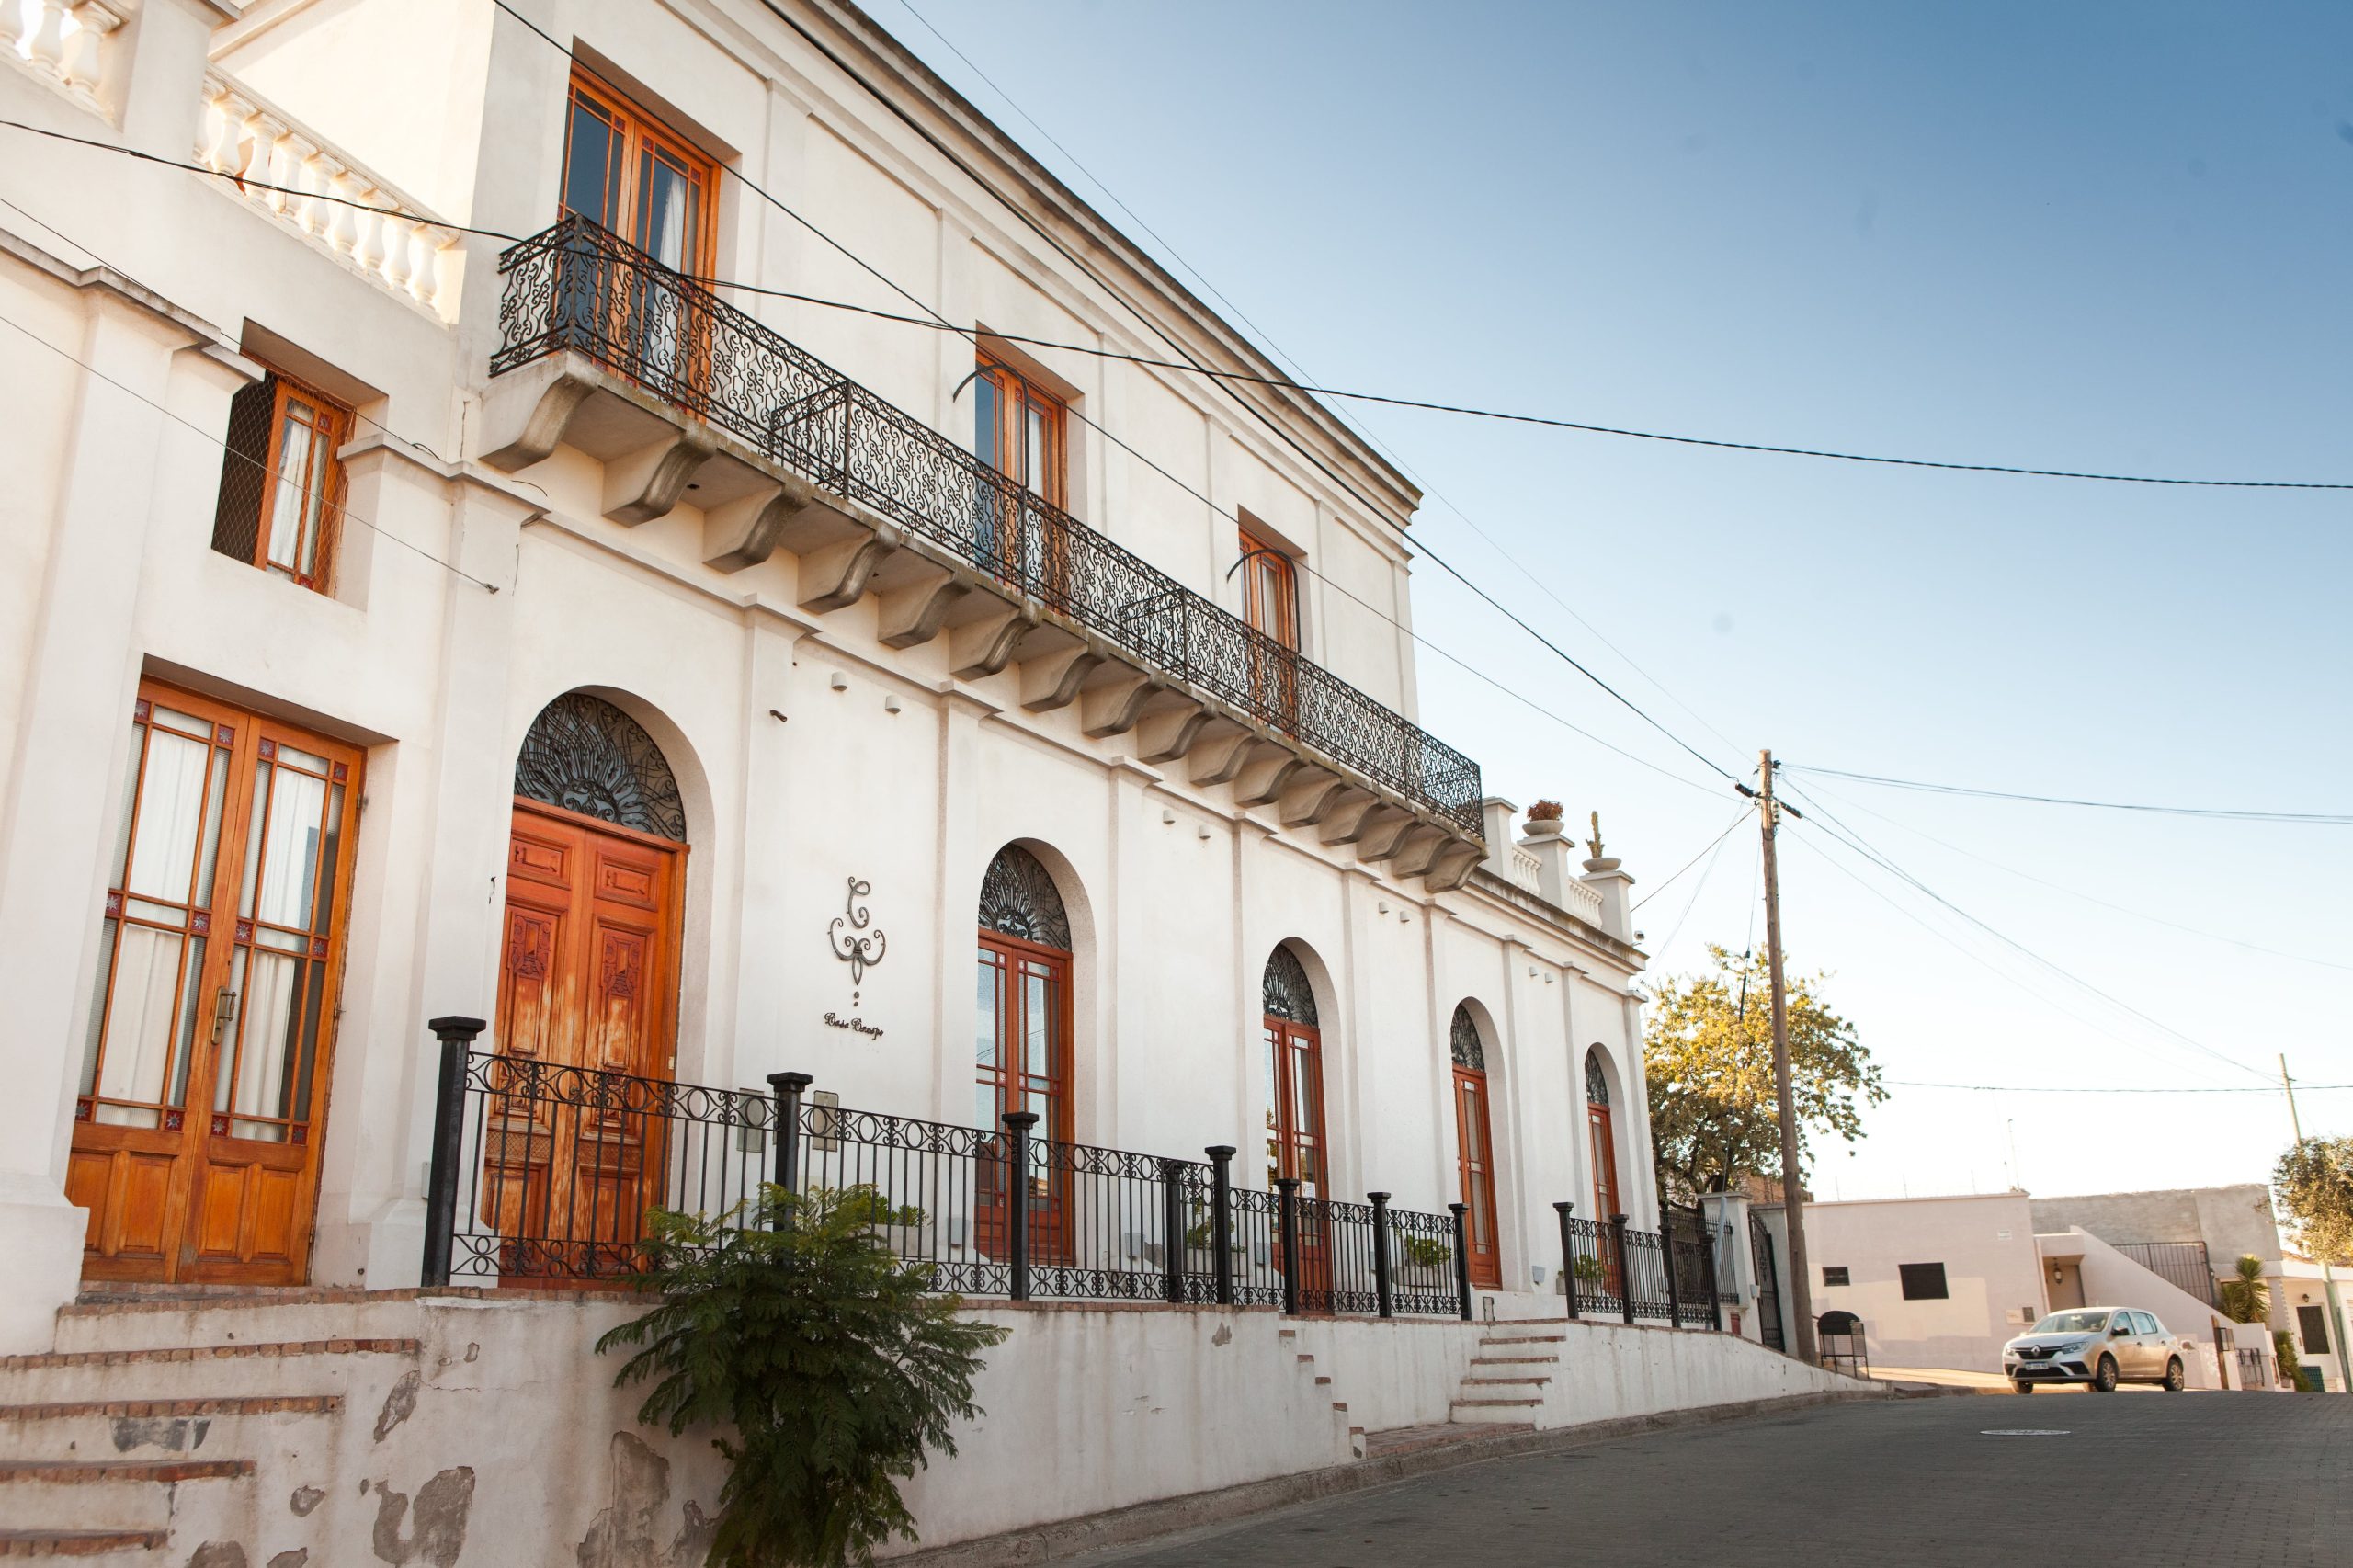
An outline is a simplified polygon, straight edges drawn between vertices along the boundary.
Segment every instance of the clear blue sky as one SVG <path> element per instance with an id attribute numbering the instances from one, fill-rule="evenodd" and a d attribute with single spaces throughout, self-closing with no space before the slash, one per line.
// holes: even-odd
<path id="1" fill-rule="evenodd" d="M 1175 6 L 915 0 L 970 66 L 895 0 L 870 0 L 875 16 L 1116 221 L 1129 221 L 1010 107 L 1008 94 L 1309 374 L 1336 384 L 1703 436 L 1978 461 L 2184 475 L 2353 480 L 2347 293 L 2353 243 L 2353 8 L 2340 5 Z M 1768 744 L 1790 762 L 2069 796 L 2309 811 L 2352 810 L 2353 494 L 2195 490 L 1930 472 L 1713 451 L 1349 406 L 1431 491 L 1415 534 L 1729 769 Z M 1794 824 L 1783 858 L 1787 940 L 1895 1079 L 2006 1085 L 2258 1085 L 2169 1031 L 2267 1072 L 2283 1049 L 2302 1080 L 2353 1085 L 2353 829 L 2243 824 L 1974 801 L 1792 779 L 1929 888 L 2166 1028 L 2120 1011 Z M 1992 1096 L 1899 1087 L 1858 1148 L 1818 1167 L 1824 1196 L 1995 1188 L 2017 1174 L 2041 1193 L 2263 1179 L 2287 1132 L 2277 1095 Z M 1492 791 L 1601 811 L 1609 843 L 1650 889 L 1729 824 L 1738 802 L 1717 778 L 1421 561 L 1415 577 L 1418 630 L 1567 720 L 1706 790 L 1673 781 L 1538 718 L 1426 652 L 1423 722 L 1483 762 Z M 1641 911 L 1661 972 L 1749 940 L 1757 851 L 1750 827 Z M 2353 1131 L 2353 1093 L 2313 1093 L 2306 1130 Z M 1984 861 L 2124 906 L 2106 909 Z"/>

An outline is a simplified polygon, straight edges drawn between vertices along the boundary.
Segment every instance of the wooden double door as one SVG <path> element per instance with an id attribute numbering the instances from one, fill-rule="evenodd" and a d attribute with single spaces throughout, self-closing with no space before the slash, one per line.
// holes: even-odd
<path id="1" fill-rule="evenodd" d="M 1270 1013 L 1264 1016 L 1264 1069 L 1267 1090 L 1267 1177 L 1270 1191 L 1279 1177 L 1297 1179 L 1298 1297 L 1308 1311 L 1328 1311 L 1333 1285 L 1332 1244 L 1323 1205 L 1328 1181 L 1323 1106 L 1320 1028 Z"/>
<path id="2" fill-rule="evenodd" d="M 1065 950 L 983 926 L 979 932 L 976 1006 L 975 1120 L 983 1135 L 978 1148 L 974 1229 L 978 1252 L 993 1260 L 1010 1257 L 1014 1205 L 1026 1202 L 1029 1253 L 1035 1263 L 1067 1263 L 1075 1239 L 1070 1233 L 1067 1172 L 1050 1146 L 1071 1139 L 1071 955 Z M 1005 1115 L 1024 1110 L 1036 1114 L 1028 1170 L 1016 1170 Z"/>
<path id="3" fill-rule="evenodd" d="M 1458 1065 L 1453 1070 L 1459 1176 L 1465 1213 L 1469 1278 L 1474 1287 L 1500 1289 L 1502 1283 L 1487 1076 L 1483 1070 Z"/>
<path id="4" fill-rule="evenodd" d="M 142 683 L 132 710 L 131 755 L 101 919 L 100 952 L 65 1184 L 70 1202 L 90 1210 L 83 1271 L 89 1279 L 273 1285 L 301 1283 L 307 1277 L 360 791 L 361 754 L 326 737 L 165 686 Z"/>
<path id="5" fill-rule="evenodd" d="M 646 1210 L 663 1198 L 669 1125 L 647 1095 L 589 1075 L 607 1073 L 666 1083 L 674 1073 L 679 917 L 686 846 L 518 797 L 514 803 L 508 858 L 493 1086 L 483 1121 L 478 1219 L 500 1236 L 500 1278 L 541 1282 L 618 1278 L 632 1267 Z"/>

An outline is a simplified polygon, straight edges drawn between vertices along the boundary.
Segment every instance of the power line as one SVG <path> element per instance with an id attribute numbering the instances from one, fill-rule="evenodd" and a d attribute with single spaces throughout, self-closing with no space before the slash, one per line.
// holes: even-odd
<path id="1" fill-rule="evenodd" d="M 2093 895 L 1987 858 L 1813 783 L 1809 789 L 1942 847 L 1995 869 L 2098 906 L 2189 935 L 2291 961 L 2353 972 L 2353 965 L 2287 951 L 2179 923 Z"/>
<path id="2" fill-rule="evenodd" d="M 2020 1094 L 2249 1095 L 2263 1095 L 2280 1092 L 2277 1086 L 2150 1086 L 2004 1085 L 1886 1080 L 1890 1086 L 1984 1093 Z M 2313 1092 L 2353 1090 L 2353 1084 L 2308 1085 L 2298 1083 L 2298 1090 Z"/>
<path id="3" fill-rule="evenodd" d="M 231 455 L 267 473 L 266 465 L 249 454 L 236 452 L 224 439 L 202 429 L 182 415 L 103 371 L 67 350 L 50 342 L 11 318 L 0 314 L 0 323 L 81 368 L 85 372 L 104 381 L 197 434 Z M 336 519 L 357 522 L 389 541 L 409 551 L 494 595 L 501 591 L 497 585 L 471 574 L 354 512 L 339 507 L 335 508 Z"/>
<path id="4" fill-rule="evenodd" d="M 1912 790 L 2115 811 L 2217 819 L 2342 826 L 2353 825 L 2353 813 L 2318 813 L 2119 802 L 1999 790 L 1889 777 L 1789 763 L 1790 771 Z"/>
<path id="5" fill-rule="evenodd" d="M 1821 820 L 1813 825 L 1991 937 L 2103 1001 L 2207 1055 L 2245 1072 L 2267 1077 L 2260 1070 L 2211 1047 L 2084 980 L 1944 897 L 1861 839 L 1860 835 L 1810 796 L 1805 798 Z"/>
<path id="6" fill-rule="evenodd" d="M 2096 1018 L 2086 1016 L 2025 981 L 1910 910 L 1827 851 L 1824 843 L 1843 843 L 1827 835 L 1821 842 L 1809 835 L 1792 835 L 1790 842 L 1803 847 L 1891 909 L 1973 962 L 2065 1017 L 2127 1048 L 2148 1052 L 2150 1046 L 2119 1033 Z"/>
<path id="7" fill-rule="evenodd" d="M 1658 883 L 1647 893 L 1631 906 L 1630 912 L 1638 911 L 1652 899 L 1663 892 L 1721 845 L 1724 838 L 1748 818 L 1748 812 L 1744 809 L 1726 828 L 1676 871 Z"/>
<path id="8" fill-rule="evenodd" d="M 1699 902 L 1721 854 L 1722 846 L 1733 828 L 1741 824 L 1737 821 L 1717 838 L 1709 854 L 1707 862 L 1694 886 L 1692 893 L 1677 921 L 1660 944 L 1657 950 L 1663 953 L 1673 945 Z M 1743 812 L 1740 819 L 1745 820 L 1747 813 Z"/>

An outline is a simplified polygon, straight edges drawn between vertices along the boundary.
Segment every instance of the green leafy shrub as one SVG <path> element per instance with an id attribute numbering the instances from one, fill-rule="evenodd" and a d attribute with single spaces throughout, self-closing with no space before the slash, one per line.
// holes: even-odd
<path id="1" fill-rule="evenodd" d="M 1402 1238 L 1405 1263 L 1414 1267 L 1436 1267 L 1450 1263 L 1453 1255 L 1451 1248 L 1444 1243 L 1429 1237 L 1407 1236 Z"/>
<path id="2" fill-rule="evenodd" d="M 2290 1387 L 2295 1392 L 2306 1392 L 2292 1335 L 2288 1330 L 2275 1330 L 2274 1334 L 2275 1354 L 2279 1371 L 2288 1380 Z"/>
<path id="3" fill-rule="evenodd" d="M 791 1195 L 767 1185 L 755 1202 L 717 1217 L 654 1211 L 638 1288 L 660 1294 L 660 1305 L 602 1336 L 598 1352 L 636 1346 L 615 1383 L 651 1382 L 637 1418 L 681 1436 L 690 1426 L 718 1428 L 713 1443 L 728 1463 L 709 1562 L 725 1568 L 833 1568 L 871 1562 L 874 1548 L 894 1535 L 917 1539 L 898 1488 L 934 1450 L 953 1456 L 952 1422 L 980 1415 L 971 1395 L 980 1351 L 1003 1340 L 1006 1329 L 961 1320 L 959 1298 L 930 1293 L 922 1276 L 892 1256 L 878 1226 L 909 1222 L 870 1187 Z"/>

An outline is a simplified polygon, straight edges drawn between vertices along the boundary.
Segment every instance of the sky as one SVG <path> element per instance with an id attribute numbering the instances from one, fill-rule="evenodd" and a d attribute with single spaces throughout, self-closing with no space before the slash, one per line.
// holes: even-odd
<path id="1" fill-rule="evenodd" d="M 2353 249 L 2353 9 L 2338 5 L 1508 5 L 1284 4 L 868 0 L 875 18 L 1304 380 L 1650 431 L 1970 462 L 2179 476 L 2353 482 L 2347 270 Z M 2312 812 L 2352 811 L 2353 493 L 2168 487 L 1881 467 L 1673 445 L 1353 404 L 1342 407 L 1426 488 L 1415 532 L 1415 623 L 1427 642 L 1514 688 L 1510 698 L 1424 648 L 1421 722 L 1483 764 L 1490 793 L 1601 812 L 1608 848 L 1634 873 L 1654 977 L 1700 969 L 1707 944 L 1761 945 L 1755 816 L 1705 762 L 1746 778 L 1769 745 L 1800 812 L 1780 838 L 1784 934 L 1792 970 L 1815 973 L 1892 1082 L 1861 1142 L 1824 1150 L 1813 1186 L 1833 1199 L 2027 1188 L 2054 1194 L 2263 1180 L 2289 1136 L 2276 1057 L 2288 1055 L 2308 1132 L 2353 1133 L 2353 829 L 1989 801 L 1806 774 L 1806 767 L 2097 801 Z M 1673 732 L 1664 735 L 1449 579 L 1446 560 Z M 1841 835 L 1876 851 L 1935 895 L 1870 863 Z"/>

